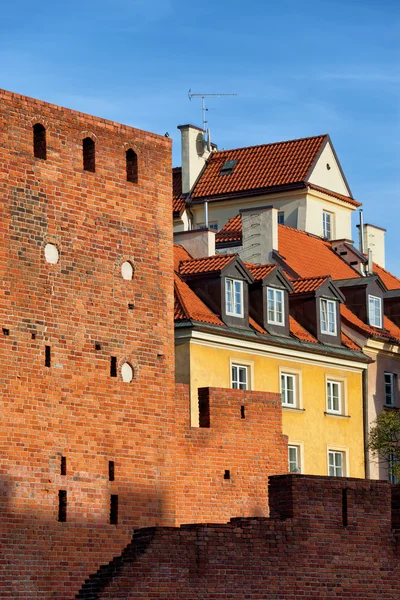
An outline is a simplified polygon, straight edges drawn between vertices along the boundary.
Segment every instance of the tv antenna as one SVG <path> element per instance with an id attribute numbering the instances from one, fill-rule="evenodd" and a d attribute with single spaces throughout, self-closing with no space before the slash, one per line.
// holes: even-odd
<path id="1" fill-rule="evenodd" d="M 206 132 L 208 121 L 206 115 L 208 109 L 205 104 L 205 98 L 215 98 L 225 96 L 237 96 L 237 93 L 217 93 L 213 94 L 199 93 L 192 93 L 190 88 L 188 94 L 190 102 L 194 98 L 201 98 L 202 120 L 203 124 L 203 128 Z"/>

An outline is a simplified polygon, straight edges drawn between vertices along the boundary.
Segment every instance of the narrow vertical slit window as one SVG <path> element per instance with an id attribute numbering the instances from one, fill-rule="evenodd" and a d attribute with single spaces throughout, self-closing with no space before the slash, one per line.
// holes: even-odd
<path id="1" fill-rule="evenodd" d="M 65 490 L 59 490 L 58 496 L 59 500 L 58 513 L 58 521 L 61 522 L 66 522 L 67 518 L 67 491 Z"/>
<path id="2" fill-rule="evenodd" d="M 229 480 L 230 478 L 230 470 L 225 470 L 224 473 L 224 478 L 225 480 Z"/>
<path id="3" fill-rule="evenodd" d="M 35 157 L 41 159 L 46 160 L 47 156 L 46 135 L 46 129 L 42 124 L 38 123 L 33 126 L 33 148 Z"/>
<path id="4" fill-rule="evenodd" d="M 61 457 L 61 462 L 60 471 L 62 476 L 66 476 L 66 468 L 67 470 L 66 463 L 66 457 L 64 456 Z"/>
<path id="5" fill-rule="evenodd" d="M 47 367 L 51 367 L 51 347 L 46 345 L 45 348 L 45 366 Z"/>
<path id="6" fill-rule="evenodd" d="M 91 172 L 95 172 L 95 142 L 90 138 L 88 137 L 83 139 L 83 166 L 84 170 Z"/>
<path id="7" fill-rule="evenodd" d="M 117 358 L 113 356 L 111 357 L 110 366 L 110 376 L 113 377 L 117 377 Z"/>
<path id="8" fill-rule="evenodd" d="M 134 183 L 138 183 L 138 162 L 136 153 L 131 149 L 126 150 L 126 171 L 127 181 Z"/>
<path id="9" fill-rule="evenodd" d="M 115 477 L 115 468 L 114 461 L 109 461 L 109 481 L 114 481 Z"/>
<path id="10" fill-rule="evenodd" d="M 245 419 L 245 406 L 242 405 L 241 408 L 241 418 L 244 419 Z"/>
<path id="11" fill-rule="evenodd" d="M 117 495 L 112 494 L 110 500 L 110 524 L 112 524 L 117 525 L 118 523 L 118 495 Z"/>

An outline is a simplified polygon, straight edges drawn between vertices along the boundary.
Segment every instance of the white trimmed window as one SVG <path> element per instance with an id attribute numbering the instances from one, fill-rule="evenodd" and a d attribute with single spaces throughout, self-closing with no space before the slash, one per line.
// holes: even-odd
<path id="1" fill-rule="evenodd" d="M 323 236 L 327 238 L 327 239 L 331 239 L 332 237 L 332 225 L 333 217 L 332 213 L 324 211 L 323 212 Z"/>
<path id="2" fill-rule="evenodd" d="M 345 452 L 333 450 L 328 450 L 328 472 L 329 476 L 341 477 L 346 475 L 346 461 Z"/>
<path id="3" fill-rule="evenodd" d="M 282 405 L 287 407 L 296 408 L 297 406 L 296 380 L 296 376 L 292 374 L 281 373 L 281 385 Z"/>
<path id="4" fill-rule="evenodd" d="M 337 381 L 327 380 L 326 384 L 327 386 L 327 412 L 331 413 L 340 414 L 342 413 L 342 383 Z"/>
<path id="5" fill-rule="evenodd" d="M 381 298 L 375 296 L 369 295 L 369 321 L 370 325 L 380 328 L 382 328 L 382 315 Z"/>
<path id="6" fill-rule="evenodd" d="M 329 335 L 336 335 L 337 331 L 336 306 L 336 301 L 328 300 L 324 299 L 320 299 L 320 321 L 321 333 Z"/>
<path id="7" fill-rule="evenodd" d="M 278 224 L 284 224 L 284 211 L 278 211 L 277 220 L 278 218 Z"/>
<path id="8" fill-rule="evenodd" d="M 395 385 L 396 377 L 394 373 L 384 372 L 384 404 L 387 406 L 395 406 Z"/>
<path id="9" fill-rule="evenodd" d="M 243 317 L 243 281 L 239 280 L 231 279 L 226 278 L 225 281 L 226 305 L 226 314 L 237 317 Z"/>
<path id="10" fill-rule="evenodd" d="M 245 390 L 249 389 L 249 385 L 248 366 L 241 365 L 235 364 L 231 364 L 231 387 L 234 389 L 241 389 Z"/>
<path id="11" fill-rule="evenodd" d="M 268 317 L 268 323 L 273 324 L 280 325 L 284 325 L 284 291 L 272 288 L 267 288 Z"/>
<path id="12" fill-rule="evenodd" d="M 289 472 L 294 473 L 301 473 L 300 454 L 300 447 L 296 445 L 288 445 L 288 468 Z"/>

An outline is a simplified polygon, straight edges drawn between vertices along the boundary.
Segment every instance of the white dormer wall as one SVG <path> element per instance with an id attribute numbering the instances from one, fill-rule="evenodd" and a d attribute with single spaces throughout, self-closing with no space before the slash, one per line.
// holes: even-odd
<path id="1" fill-rule="evenodd" d="M 206 160 L 210 154 L 205 142 L 205 134 L 204 130 L 193 125 L 186 125 L 178 126 L 181 132 L 182 188 L 182 193 L 185 194 L 189 193 L 205 164 Z"/>
<path id="2" fill-rule="evenodd" d="M 328 212 L 332 215 L 331 219 L 332 227 L 331 239 L 351 239 L 352 235 L 351 217 L 352 213 L 355 209 L 355 207 L 325 194 L 310 189 L 307 194 L 306 206 L 304 224 L 300 222 L 298 228 L 318 236 L 323 236 L 323 213 Z"/>
<path id="3" fill-rule="evenodd" d="M 347 185 L 340 168 L 331 145 L 329 141 L 321 153 L 308 178 L 309 182 L 322 187 L 346 196 L 351 196 L 351 192 Z"/>

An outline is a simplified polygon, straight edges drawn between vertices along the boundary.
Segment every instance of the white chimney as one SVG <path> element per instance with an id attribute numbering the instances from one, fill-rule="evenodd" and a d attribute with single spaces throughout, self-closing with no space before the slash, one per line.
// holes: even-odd
<path id="1" fill-rule="evenodd" d="M 177 127 L 181 132 L 182 180 L 182 193 L 186 194 L 190 192 L 196 180 L 204 166 L 206 160 L 210 154 L 210 150 L 207 147 L 207 143 L 204 130 L 193 125 L 182 125 Z"/>
<path id="2" fill-rule="evenodd" d="M 215 255 L 215 241 L 216 231 L 208 229 L 201 229 L 195 230 L 174 233 L 174 243 L 179 244 L 185 248 L 193 258 L 200 258 Z"/>
<path id="3" fill-rule="evenodd" d="M 385 229 L 366 223 L 364 226 L 364 253 L 368 255 L 368 250 L 371 250 L 372 256 L 372 260 L 379 265 L 384 268 L 385 266 L 385 237 L 386 229 Z"/>
<path id="4" fill-rule="evenodd" d="M 240 210 L 242 217 L 242 245 L 241 258 L 245 261 L 251 262 L 257 264 L 273 263 L 273 251 L 278 251 L 278 209 L 271 206 L 245 209 Z"/>

